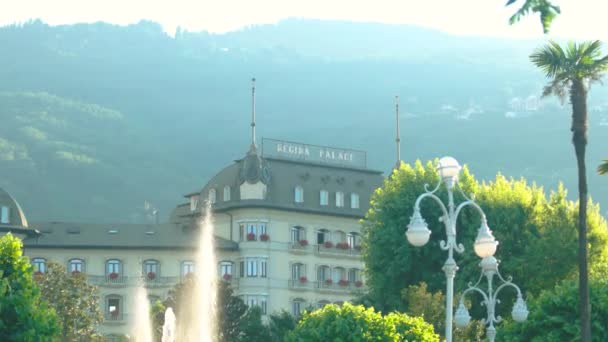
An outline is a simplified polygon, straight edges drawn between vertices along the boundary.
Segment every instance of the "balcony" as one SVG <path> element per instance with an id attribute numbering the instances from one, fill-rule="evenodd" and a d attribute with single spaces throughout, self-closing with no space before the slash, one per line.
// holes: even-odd
<path id="1" fill-rule="evenodd" d="M 317 288 L 317 283 L 313 281 L 303 281 L 299 279 L 292 279 L 288 280 L 288 288 L 295 290 L 313 290 Z"/>
<path id="2" fill-rule="evenodd" d="M 142 281 L 145 287 L 150 288 L 156 288 L 171 287 L 178 283 L 179 281 L 179 277 L 167 277 L 157 276 L 153 278 L 155 279 L 151 279 L 147 276 L 145 276 L 138 279 L 138 281 Z"/>
<path id="3" fill-rule="evenodd" d="M 359 291 L 364 289 L 363 283 L 358 281 L 356 282 L 343 281 L 335 282 L 328 282 L 325 280 L 320 280 L 316 282 L 317 288 L 322 291 L 335 292 L 352 292 Z"/>
<path id="4" fill-rule="evenodd" d="M 303 254 L 311 252 L 313 248 L 309 245 L 307 240 L 301 240 L 299 241 L 294 241 L 290 242 L 288 247 L 289 251 L 294 253 Z"/>
<path id="5" fill-rule="evenodd" d="M 106 312 L 104 315 L 104 324 L 115 325 L 119 325 L 126 324 L 127 322 L 127 315 L 126 315 L 121 312 L 114 313 L 110 313 Z"/>
<path id="6" fill-rule="evenodd" d="M 113 274 L 109 274 L 101 276 L 89 275 L 87 278 L 90 283 L 96 285 L 100 286 L 117 287 L 123 287 L 127 286 L 128 278 L 129 277 L 114 273 Z"/>
<path id="7" fill-rule="evenodd" d="M 337 257 L 350 257 L 359 258 L 361 255 L 361 249 L 359 245 L 354 248 L 345 243 L 339 243 L 335 245 L 331 244 L 320 244 L 316 246 L 316 254 L 321 255 Z"/>

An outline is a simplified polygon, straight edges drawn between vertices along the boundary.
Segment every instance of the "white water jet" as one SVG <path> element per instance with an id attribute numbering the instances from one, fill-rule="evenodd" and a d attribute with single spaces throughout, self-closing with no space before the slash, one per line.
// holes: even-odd
<path id="1" fill-rule="evenodd" d="M 189 319 L 182 319 L 182 315 L 177 323 L 179 327 L 180 335 L 177 340 L 181 342 L 212 342 L 216 335 L 216 304 L 217 282 L 217 266 L 215 252 L 212 218 L 210 205 L 207 201 L 204 217 L 198 224 L 199 236 L 199 246 L 196 257 L 195 270 L 196 281 L 197 285 L 194 290 L 191 298 L 188 298 L 187 303 L 181 303 L 182 307 L 187 307 Z"/>
<path id="2" fill-rule="evenodd" d="M 150 307 L 146 289 L 141 285 L 136 289 L 135 302 L 135 324 L 132 335 L 135 342 L 153 342 L 152 327 L 150 316 Z"/>
<path id="3" fill-rule="evenodd" d="M 161 342 L 175 342 L 175 335 L 176 331 L 175 326 L 176 322 L 176 318 L 172 308 L 170 306 L 165 312 L 163 328 L 162 337 Z"/>

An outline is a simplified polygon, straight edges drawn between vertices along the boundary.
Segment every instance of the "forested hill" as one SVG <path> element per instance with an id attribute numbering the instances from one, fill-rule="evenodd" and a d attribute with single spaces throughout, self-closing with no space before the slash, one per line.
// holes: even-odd
<path id="1" fill-rule="evenodd" d="M 369 167 L 387 171 L 394 165 L 394 95 L 400 95 L 402 120 L 402 156 L 407 162 L 450 154 L 467 164 L 478 177 L 487 179 L 499 172 L 516 177 L 522 176 L 552 188 L 562 179 L 575 198 L 576 163 L 570 140 L 568 107 L 562 107 L 556 100 L 538 100 L 544 79 L 530 64 L 526 56 L 541 42 L 451 36 L 440 32 L 408 26 L 291 19 L 275 25 L 256 26 L 224 34 L 194 33 L 180 30 L 168 36 L 157 23 L 147 22 L 122 27 L 103 23 L 51 27 L 39 21 L 0 28 L 0 185 L 19 199 L 31 220 L 122 221 L 145 222 L 153 208 L 158 208 L 163 218 L 182 200 L 182 195 L 201 188 L 208 178 L 248 150 L 251 76 L 257 77 L 258 136 L 368 150 Z M 602 158 L 608 158 L 608 90 L 597 85 L 590 94 L 590 140 L 588 158 L 591 196 L 608 207 L 608 179 L 591 173 Z"/>

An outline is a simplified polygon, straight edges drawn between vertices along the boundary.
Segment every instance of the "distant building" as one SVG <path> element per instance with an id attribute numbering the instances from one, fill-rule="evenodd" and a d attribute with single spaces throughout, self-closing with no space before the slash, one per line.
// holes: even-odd
<path id="1" fill-rule="evenodd" d="M 185 196 L 187 201 L 176 206 L 167 224 L 99 224 L 59 222 L 38 222 L 33 224 L 41 233 L 28 228 L 25 217 L 14 200 L 6 202 L 15 224 L 11 230 L 24 236 L 25 253 L 29 256 L 36 272 L 45 272 L 47 262 L 52 260 L 64 264 L 70 272 L 85 272 L 90 282 L 98 286 L 105 319 L 99 331 L 110 336 L 128 334 L 132 328 L 134 308 L 134 288 L 141 283 L 147 287 L 151 300 L 164 299 L 170 289 L 189 273 L 198 271 L 194 259 L 199 234 L 198 223 L 204 211 L 205 201 L 209 201 L 213 210 L 218 261 L 217 270 L 219 278 L 230 282 L 236 294 L 248 304 L 260 306 L 266 315 L 283 309 L 297 316 L 302 309 L 351 300 L 356 292 L 365 289 L 365 280 L 362 276 L 363 264 L 360 255 L 360 220 L 366 212 L 371 194 L 383 182 L 381 172 L 367 169 L 364 152 L 264 139 L 262 153 L 254 143 L 245 156 L 226 167 L 209 180 L 203 188 Z"/>

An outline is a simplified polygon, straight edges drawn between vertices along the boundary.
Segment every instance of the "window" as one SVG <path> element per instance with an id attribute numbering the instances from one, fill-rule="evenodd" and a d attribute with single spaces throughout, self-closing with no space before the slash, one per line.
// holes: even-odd
<path id="1" fill-rule="evenodd" d="M 321 190 L 320 193 L 320 205 L 325 206 L 327 206 L 329 201 L 329 195 L 328 191 L 324 190 Z"/>
<path id="2" fill-rule="evenodd" d="M 267 296 L 259 296 L 260 305 L 259 303 L 259 305 L 262 310 L 263 315 L 264 314 L 267 314 Z"/>
<path id="3" fill-rule="evenodd" d="M 233 265 L 232 262 L 226 261 L 222 261 L 220 264 L 219 269 L 219 274 L 222 279 L 232 278 L 233 273 L 232 270 Z"/>
<path id="4" fill-rule="evenodd" d="M 305 231 L 303 227 L 299 226 L 293 226 L 291 230 L 291 239 L 293 243 L 298 242 L 302 240 L 305 240 Z"/>
<path id="5" fill-rule="evenodd" d="M 325 243 L 326 241 L 330 241 L 330 234 L 328 230 L 326 229 L 321 229 L 317 231 L 317 244 L 321 245 Z"/>
<path id="6" fill-rule="evenodd" d="M 186 276 L 191 273 L 194 273 L 195 271 L 195 265 L 193 261 L 183 261 L 182 264 L 182 276 Z"/>
<path id="7" fill-rule="evenodd" d="M 246 259 L 246 268 L 247 266 L 246 273 L 247 277 L 257 277 L 258 273 L 257 268 L 257 259 Z"/>
<path id="8" fill-rule="evenodd" d="M 106 297 L 106 309 L 105 311 L 107 320 L 122 320 L 122 297 L 115 295 L 111 295 Z"/>
<path id="9" fill-rule="evenodd" d="M 257 227 L 255 223 L 247 223 L 246 226 L 247 240 L 256 240 L 257 234 Z"/>
<path id="10" fill-rule="evenodd" d="M 349 269 L 348 274 L 348 281 L 351 283 L 353 283 L 359 280 L 360 280 L 360 272 L 358 269 L 352 268 L 354 269 Z"/>
<path id="11" fill-rule="evenodd" d="M 342 280 L 345 280 L 346 278 L 345 269 L 341 267 L 335 267 L 333 270 L 333 275 L 332 280 L 336 283 L 337 283 Z"/>
<path id="12" fill-rule="evenodd" d="M 303 196 L 304 196 L 302 187 L 298 185 L 298 186 L 295 187 L 295 197 L 294 199 L 296 203 L 303 203 Z"/>
<path id="13" fill-rule="evenodd" d="M 121 263 L 119 260 L 115 259 L 111 259 L 106 262 L 106 268 L 107 274 L 118 274 L 118 276 L 121 272 Z"/>
<path id="14" fill-rule="evenodd" d="M 300 280 L 301 277 L 305 277 L 306 275 L 305 268 L 304 264 L 300 263 L 294 263 L 296 264 L 292 264 L 291 271 L 291 279 L 294 280 Z"/>
<path id="15" fill-rule="evenodd" d="M 347 235 L 347 241 L 350 248 L 354 248 L 360 244 L 359 234 L 355 232 L 352 232 Z"/>
<path id="16" fill-rule="evenodd" d="M 190 209 L 191 211 L 195 211 L 196 210 L 198 206 L 199 196 L 197 195 L 190 197 Z"/>
<path id="17" fill-rule="evenodd" d="M 318 272 L 317 277 L 318 281 L 324 281 L 328 279 L 331 279 L 331 271 L 329 267 L 327 266 L 320 266 L 317 271 Z"/>
<path id="18" fill-rule="evenodd" d="M 250 307 L 256 306 L 257 304 L 257 297 L 255 296 L 246 296 L 246 304 Z"/>
<path id="19" fill-rule="evenodd" d="M 298 317 L 302 316 L 301 315 L 302 310 L 303 310 L 305 305 L 305 301 L 303 299 L 299 298 L 298 299 L 294 299 L 292 302 L 292 312 L 293 316 Z"/>
<path id="20" fill-rule="evenodd" d="M 84 261 L 81 259 L 70 259 L 68 263 L 68 271 L 71 272 L 80 272 L 80 273 L 84 272 Z"/>
<path id="21" fill-rule="evenodd" d="M 267 314 L 267 296 L 265 295 L 243 295 L 245 296 L 241 296 L 241 298 L 249 307 L 258 306 L 260 307 L 263 314 Z"/>
<path id="22" fill-rule="evenodd" d="M 356 193 L 351 193 L 351 208 L 354 209 L 359 209 L 359 195 Z"/>
<path id="23" fill-rule="evenodd" d="M 208 199 L 210 204 L 215 204 L 216 202 L 217 197 L 216 193 L 216 189 L 215 188 L 211 188 L 208 193 Z"/>
<path id="24" fill-rule="evenodd" d="M 226 201 L 230 201 L 231 199 L 231 187 L 227 185 L 225 185 L 223 191 L 223 200 Z"/>
<path id="25" fill-rule="evenodd" d="M 9 224 L 10 222 L 9 216 L 10 214 L 10 208 L 5 206 L 2 206 L 0 210 L 0 224 Z"/>
<path id="26" fill-rule="evenodd" d="M 143 271 L 144 275 L 150 276 L 151 273 L 153 273 L 155 277 L 159 272 L 159 262 L 155 260 L 145 260 L 143 264 Z"/>
<path id="27" fill-rule="evenodd" d="M 34 270 L 35 273 L 39 272 L 40 273 L 44 273 L 46 270 L 46 260 L 43 258 L 34 258 L 32 261 L 33 266 Z"/>
<path id="28" fill-rule="evenodd" d="M 269 234 L 267 232 L 268 223 L 259 221 L 247 222 L 239 222 L 239 241 L 254 241 L 259 239 L 263 235 Z"/>
<path id="29" fill-rule="evenodd" d="M 267 261 L 266 259 L 262 259 L 261 261 L 260 259 L 260 277 L 266 278 L 267 276 Z"/>
<path id="30" fill-rule="evenodd" d="M 344 193 L 342 192 L 336 192 L 336 206 L 339 207 L 343 207 L 344 205 Z"/>
<path id="31" fill-rule="evenodd" d="M 245 269 L 245 263 L 244 261 L 240 261 L 239 266 L 239 275 L 242 279 L 244 277 Z"/>
<path id="32" fill-rule="evenodd" d="M 268 234 L 267 233 L 267 224 L 265 223 L 259 223 L 259 225 L 258 226 L 260 235 Z"/>

